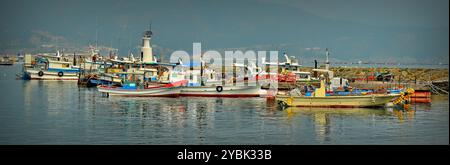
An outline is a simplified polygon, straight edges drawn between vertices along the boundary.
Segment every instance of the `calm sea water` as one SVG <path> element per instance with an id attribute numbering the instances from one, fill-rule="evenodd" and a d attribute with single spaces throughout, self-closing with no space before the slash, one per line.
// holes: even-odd
<path id="1" fill-rule="evenodd" d="M 284 110 L 279 109 L 274 103 L 262 98 L 203 98 L 199 97 L 187 98 L 124 98 L 116 97 L 104 98 L 93 88 L 78 88 L 76 82 L 48 82 L 15 80 L 15 74 L 21 71 L 20 65 L 0 66 L 0 144 L 449 144 L 449 104 L 448 97 L 433 97 L 433 104 L 417 104 L 412 106 L 414 110 L 407 112 L 400 111 L 393 109 L 347 109 L 291 108 Z"/>

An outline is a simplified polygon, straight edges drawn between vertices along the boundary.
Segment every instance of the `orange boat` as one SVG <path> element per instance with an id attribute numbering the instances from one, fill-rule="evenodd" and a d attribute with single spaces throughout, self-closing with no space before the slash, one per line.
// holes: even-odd
<path id="1" fill-rule="evenodd" d="M 431 97 L 431 91 L 427 90 L 416 90 L 412 96 L 411 94 L 411 102 L 416 103 L 430 103 L 432 102 Z"/>

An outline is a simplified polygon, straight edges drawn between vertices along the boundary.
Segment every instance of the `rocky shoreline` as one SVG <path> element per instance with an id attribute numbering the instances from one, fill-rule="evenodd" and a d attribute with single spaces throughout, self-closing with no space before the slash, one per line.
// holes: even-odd
<path id="1" fill-rule="evenodd" d="M 422 83 L 427 82 L 448 80 L 449 76 L 449 71 L 447 67 L 447 69 L 439 68 L 435 69 L 423 68 L 367 68 L 345 67 L 333 67 L 329 69 L 334 72 L 334 77 L 341 77 L 349 79 L 366 78 L 370 76 L 374 76 L 378 73 L 390 73 L 395 76 L 393 82 L 410 83 Z M 313 67 L 304 67 L 300 70 L 304 71 L 308 71 L 312 72 Z"/>
<path id="2" fill-rule="evenodd" d="M 345 67 L 334 67 L 329 69 L 334 72 L 334 77 L 342 77 L 350 80 L 350 86 L 362 89 L 378 89 L 395 88 L 410 87 L 416 90 L 424 90 L 431 91 L 430 84 L 436 85 L 441 89 L 448 91 L 449 69 L 437 68 L 433 69 L 427 68 L 361 68 L 351 67 L 353 68 Z M 393 75 L 393 79 L 385 82 L 381 81 L 376 81 L 376 76 L 381 73 L 389 73 Z M 309 67 L 303 67 L 302 71 L 312 71 L 313 68 Z"/>

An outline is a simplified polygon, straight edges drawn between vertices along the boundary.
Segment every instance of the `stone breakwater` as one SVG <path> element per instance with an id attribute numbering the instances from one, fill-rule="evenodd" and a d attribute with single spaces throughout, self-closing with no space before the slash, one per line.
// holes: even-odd
<path id="1" fill-rule="evenodd" d="M 334 77 L 341 77 L 349 79 L 366 78 L 370 76 L 375 76 L 377 72 L 380 73 L 384 72 L 384 73 L 388 72 L 395 76 L 393 82 L 398 82 L 399 81 L 403 83 L 416 83 L 414 82 L 420 83 L 433 81 L 437 81 L 448 80 L 449 70 L 440 68 L 439 69 L 417 68 L 367 68 L 345 67 L 332 67 L 331 69 L 334 73 Z M 307 67 L 301 69 L 304 71 L 312 71 L 313 68 Z"/>
<path id="2" fill-rule="evenodd" d="M 430 90 L 430 82 L 442 89 L 448 91 L 448 83 L 449 73 L 448 69 L 444 69 L 440 68 L 439 69 L 417 68 L 354 68 L 338 67 L 334 67 L 330 69 L 334 72 L 334 77 L 342 77 L 350 80 L 350 86 L 362 89 L 374 89 L 376 90 L 381 89 L 403 87 L 409 87 L 413 88 L 417 90 Z M 394 78 L 388 82 L 376 81 L 377 73 L 388 73 L 393 74 Z M 312 68 L 302 68 L 302 70 L 307 71 L 312 71 Z M 438 84 L 434 84 L 438 82 Z"/>

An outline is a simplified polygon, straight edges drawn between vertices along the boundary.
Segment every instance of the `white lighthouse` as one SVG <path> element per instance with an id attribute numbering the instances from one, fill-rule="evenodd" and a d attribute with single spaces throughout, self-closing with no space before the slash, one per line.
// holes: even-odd
<path id="1" fill-rule="evenodd" d="M 141 59 L 143 63 L 150 63 L 155 62 L 153 58 L 151 43 L 151 37 L 152 33 L 149 29 L 147 32 L 146 30 L 142 39 L 141 55 Z"/>

